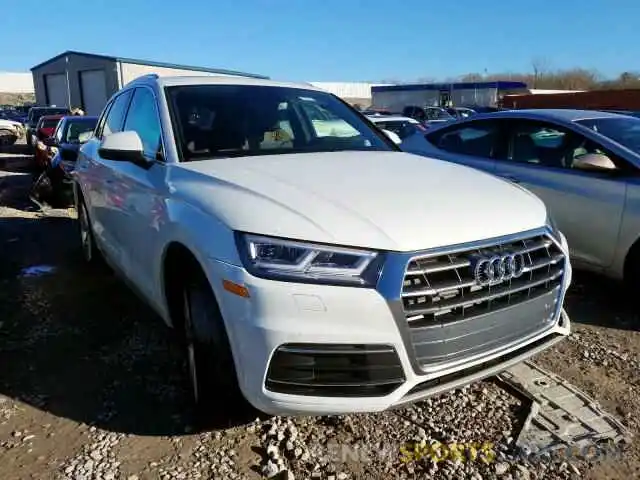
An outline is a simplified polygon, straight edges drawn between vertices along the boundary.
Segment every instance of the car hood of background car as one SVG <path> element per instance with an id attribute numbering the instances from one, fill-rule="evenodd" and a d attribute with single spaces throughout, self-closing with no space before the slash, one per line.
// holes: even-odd
<path id="1" fill-rule="evenodd" d="M 0 119 L 0 127 L 21 127 L 21 124 L 18 122 L 6 119 Z"/>
<path id="2" fill-rule="evenodd" d="M 546 208 L 540 199 L 517 186 L 470 168 L 429 158 L 396 152 L 342 151 L 213 159 L 174 164 L 170 170 L 168 179 L 175 196 L 213 214 L 234 230 L 302 240 L 396 251 L 411 251 L 496 237 L 539 228 L 546 223 Z"/>

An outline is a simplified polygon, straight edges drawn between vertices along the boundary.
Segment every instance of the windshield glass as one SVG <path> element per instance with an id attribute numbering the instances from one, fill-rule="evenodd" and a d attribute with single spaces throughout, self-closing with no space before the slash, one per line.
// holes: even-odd
<path id="1" fill-rule="evenodd" d="M 59 123 L 60 119 L 44 119 L 42 123 L 42 124 L 41 128 L 50 129 L 54 129 L 57 125 Z"/>
<path id="2" fill-rule="evenodd" d="M 640 154 L 640 119 L 633 117 L 625 118 L 621 117 L 619 118 L 605 118 L 578 120 L 576 122 L 601 134 L 620 144 L 638 154 Z"/>
<path id="3" fill-rule="evenodd" d="M 445 110 L 440 108 L 427 108 L 427 118 L 430 120 L 452 120 L 454 117 Z"/>
<path id="4" fill-rule="evenodd" d="M 97 122 L 97 118 L 76 118 L 78 119 L 68 120 L 66 133 L 64 138 L 66 143 L 79 143 L 79 136 L 84 133 L 91 132 L 94 130 Z"/>
<path id="5" fill-rule="evenodd" d="M 304 153 L 349 150 L 393 150 L 391 144 L 383 133 L 375 130 L 365 123 L 360 116 L 334 96 L 324 92 L 286 87 L 243 85 L 189 85 L 166 88 L 176 128 L 176 142 L 180 149 L 183 161 L 221 157 L 292 153 Z"/>

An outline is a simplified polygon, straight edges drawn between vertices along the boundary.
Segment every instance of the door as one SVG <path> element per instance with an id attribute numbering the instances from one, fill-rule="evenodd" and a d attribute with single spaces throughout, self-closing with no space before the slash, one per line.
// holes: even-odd
<path id="1" fill-rule="evenodd" d="M 68 100 L 69 102 L 69 94 L 66 74 L 62 73 L 63 74 L 47 74 L 44 78 L 45 81 L 46 97 L 49 106 L 64 107 L 69 107 Z"/>
<path id="2" fill-rule="evenodd" d="M 131 97 L 131 91 L 129 90 L 117 96 L 105 112 L 96 129 L 96 136 L 84 146 L 77 166 L 86 182 L 87 201 L 93 229 L 96 239 L 107 256 L 121 270 L 125 261 L 118 239 L 120 234 L 117 223 L 114 222 L 115 212 L 121 202 L 122 194 L 119 187 L 115 182 L 117 176 L 116 172 L 121 163 L 103 159 L 99 156 L 99 148 L 104 137 L 122 130 L 124 119 Z"/>
<path id="3" fill-rule="evenodd" d="M 88 115 L 99 115 L 107 101 L 107 95 L 105 75 L 104 70 L 88 70 L 80 72 L 80 81 L 82 102 L 84 111 Z"/>
<path id="4" fill-rule="evenodd" d="M 163 160 L 162 135 L 155 97 L 151 89 L 143 86 L 135 89 L 122 131 L 136 131 L 141 138 L 145 156 L 149 162 L 149 168 L 144 168 L 129 162 L 110 161 L 118 165 L 113 170 L 113 185 L 117 185 L 121 196 L 121 202 L 111 207 L 111 229 L 118 232 L 117 240 L 124 259 L 124 270 L 126 275 L 152 303 L 157 299 L 160 286 L 157 279 L 161 277 L 156 272 L 162 246 L 158 241 L 159 237 L 158 232 L 165 217 L 165 166 Z"/>
<path id="5" fill-rule="evenodd" d="M 495 171 L 495 158 L 503 155 L 506 150 L 506 139 L 502 122 L 495 120 L 479 120 L 481 121 L 468 122 L 435 131 L 426 135 L 427 140 L 436 148 L 436 156 L 441 159 L 468 166 L 491 173 Z"/>
<path id="6" fill-rule="evenodd" d="M 527 188 L 543 200 L 559 228 L 567 237 L 572 260 L 584 267 L 599 270 L 611 264 L 616 247 L 626 192 L 626 183 L 620 171 L 587 171 L 574 168 L 574 160 L 584 153 L 605 153 L 614 161 L 620 162 L 600 145 L 574 131 L 549 122 L 520 120 L 512 122 L 509 137 L 508 155 L 496 164 L 496 173 Z"/>

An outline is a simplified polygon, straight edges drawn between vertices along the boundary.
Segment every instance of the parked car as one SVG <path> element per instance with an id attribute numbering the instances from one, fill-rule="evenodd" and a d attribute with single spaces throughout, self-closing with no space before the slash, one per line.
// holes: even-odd
<path id="1" fill-rule="evenodd" d="M 453 116 L 442 107 L 430 107 L 408 106 L 403 109 L 402 115 L 408 117 L 413 118 L 417 120 L 427 127 L 434 126 L 443 123 L 455 121 L 456 117 Z"/>
<path id="2" fill-rule="evenodd" d="M 73 198 L 71 175 L 74 169 L 78 151 L 80 147 L 90 136 L 96 126 L 98 117 L 94 116 L 66 116 L 60 120 L 53 134 L 42 142 L 48 149 L 46 157 L 47 161 L 40 174 L 35 180 L 31 190 L 31 199 L 38 204 L 46 203 L 58 207 L 71 205 Z"/>
<path id="3" fill-rule="evenodd" d="M 71 112 L 68 108 L 50 107 L 31 107 L 29 110 L 25 127 L 26 131 L 26 139 L 28 147 L 34 147 L 33 139 L 39 119 L 43 116 L 48 115 L 67 115 Z"/>
<path id="4" fill-rule="evenodd" d="M 489 115 L 479 115 L 453 125 L 432 130 L 425 136 L 431 145 L 420 153 L 480 169 L 522 185 L 543 199 L 569 242 L 573 263 L 581 268 L 603 273 L 613 278 L 629 280 L 634 286 L 640 277 L 640 211 L 636 199 L 640 192 L 637 180 L 640 176 L 640 119 L 611 113 L 565 109 L 559 110 L 540 109 L 496 112 Z"/>
<path id="5" fill-rule="evenodd" d="M 17 139 L 21 137 L 23 133 L 22 127 L 20 123 L 15 121 L 4 119 L 0 119 L 0 147 L 13 145 Z"/>
<path id="6" fill-rule="evenodd" d="M 332 94 L 311 86 L 237 77 L 161 77 L 149 75 L 130 82 L 107 102 L 92 138 L 81 147 L 73 180 L 83 254 L 90 263 L 101 257 L 125 277 L 169 325 L 181 332 L 195 401 L 204 415 L 248 401 L 256 408 L 274 414 L 332 414 L 381 410 L 418 400 L 494 374 L 554 344 L 569 333 L 569 320 L 561 306 L 572 275 L 565 238 L 550 222 L 543 202 L 522 188 L 472 169 L 404 153 L 356 111 Z M 358 133 L 349 136 L 327 135 L 312 118 L 317 106 Z"/>
<path id="7" fill-rule="evenodd" d="M 383 116 L 367 115 L 367 118 L 380 128 L 392 132 L 398 136 L 399 142 L 396 142 L 402 150 L 407 152 L 420 151 L 422 146 L 424 146 L 427 142 L 424 135 L 428 130 L 422 124 L 413 118 L 398 116 Z"/>

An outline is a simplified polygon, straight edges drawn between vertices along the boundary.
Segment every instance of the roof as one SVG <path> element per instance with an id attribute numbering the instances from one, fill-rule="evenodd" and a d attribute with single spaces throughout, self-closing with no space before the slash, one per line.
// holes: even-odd
<path id="1" fill-rule="evenodd" d="M 567 122 L 587 119 L 602 118 L 619 118 L 625 116 L 615 113 L 593 110 L 561 109 L 522 109 L 520 110 L 508 110 L 489 113 L 485 115 L 489 118 L 508 117 L 545 118 L 550 118 Z"/>
<path id="2" fill-rule="evenodd" d="M 465 82 L 443 83 L 421 84 L 388 85 L 386 86 L 371 86 L 371 92 L 400 91 L 438 90 L 439 91 L 479 89 L 498 89 L 502 90 L 509 89 L 516 89 L 527 88 L 526 84 L 522 82 L 502 81 L 496 81 L 492 82 Z"/>
<path id="3" fill-rule="evenodd" d="M 58 120 L 64 117 L 64 115 L 42 115 L 44 116 L 40 117 L 41 119 L 48 120 L 54 120 L 58 119 Z"/>
<path id="4" fill-rule="evenodd" d="M 144 76 L 133 80 L 131 84 L 135 82 L 149 80 L 157 82 L 161 86 L 165 87 L 172 86 L 195 85 L 236 85 L 259 86 L 271 86 L 278 87 L 297 88 L 326 93 L 326 91 L 306 83 L 295 83 L 274 81 L 267 79 L 243 77 L 188 76 L 162 77 Z"/>
<path id="5" fill-rule="evenodd" d="M 32 71 L 69 55 L 75 55 L 117 62 L 136 64 L 167 68 L 171 68 L 229 75 L 239 75 L 256 78 L 269 78 L 263 75 L 223 69 L 215 69 L 211 68 L 161 62 L 138 59 L 89 53 L 76 51 L 68 50 L 45 61 L 31 68 Z"/>

